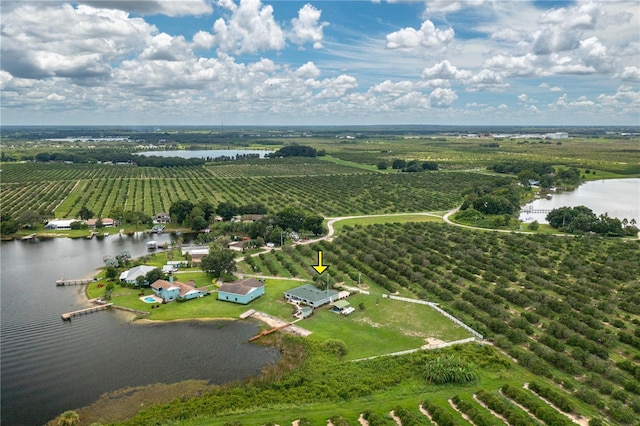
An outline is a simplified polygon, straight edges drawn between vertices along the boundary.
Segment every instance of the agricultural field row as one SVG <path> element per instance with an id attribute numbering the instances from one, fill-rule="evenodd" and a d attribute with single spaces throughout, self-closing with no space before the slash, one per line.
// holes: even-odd
<path id="1" fill-rule="evenodd" d="M 33 209 L 39 199 L 47 194 L 54 198 L 46 207 L 59 206 L 54 210 L 57 218 L 75 217 L 84 204 L 97 215 L 105 217 L 116 207 L 134 211 L 142 211 L 150 216 L 168 210 L 172 203 L 179 200 L 209 201 L 215 204 L 221 201 L 229 201 L 241 206 L 250 203 L 263 203 L 272 211 L 276 211 L 287 205 L 297 205 L 308 211 L 326 216 L 443 210 L 451 208 L 462 201 L 462 193 L 474 183 L 488 181 L 491 177 L 469 173 L 411 173 L 383 174 L 375 173 L 309 176 L 213 178 L 195 167 L 180 170 L 180 178 L 167 177 L 152 179 L 142 179 L 121 177 L 80 179 L 76 181 L 42 181 L 38 183 L 2 184 L 0 195 L 2 210 L 16 216 L 28 209 Z M 24 197 L 26 190 L 32 197 Z"/>
<path id="2" fill-rule="evenodd" d="M 405 402 L 393 405 L 390 401 L 387 406 L 372 409 L 368 408 L 357 415 L 344 413 L 332 415 L 326 419 L 336 426 L 359 425 L 362 418 L 370 425 L 383 426 L 400 425 L 404 426 L 425 425 L 448 426 L 463 426 L 467 425 L 484 426 L 504 426 L 504 419 L 511 425 L 532 426 L 552 425 L 557 426 L 576 426 L 571 418 L 583 418 L 578 414 L 572 413 L 568 416 L 533 393 L 514 385 L 505 384 L 501 388 L 490 392 L 483 389 L 476 392 L 466 391 L 464 396 L 454 395 L 448 398 L 439 396 L 422 400 L 417 406 L 410 406 Z M 306 417 L 297 420 L 300 425 L 310 426 L 318 423 Z M 289 423 L 290 413 L 285 419 L 269 419 L 284 424 Z"/>
<path id="3" fill-rule="evenodd" d="M 586 237 L 570 238 L 542 235 L 501 234 L 488 232 L 475 232 L 435 223 L 406 223 L 348 227 L 331 243 L 323 241 L 311 246 L 301 246 L 261 256 L 239 266 L 241 270 L 273 275 L 308 277 L 317 250 L 322 250 L 333 280 L 356 286 L 358 281 L 370 287 L 413 294 L 422 299 L 435 302 L 487 337 L 534 374 L 546 377 L 558 383 L 564 392 L 585 403 L 593 406 L 616 423 L 623 424 L 640 415 L 640 309 L 640 285 L 636 279 L 640 274 L 640 246 L 637 242 Z"/>
<path id="4" fill-rule="evenodd" d="M 363 173 L 361 169 L 333 163 L 315 158 L 293 158 L 289 159 L 272 159 L 218 162 L 209 163 L 205 166 L 155 167 L 138 167 L 134 165 L 96 164 L 27 163 L 3 163 L 2 168 L 2 183 L 25 183 L 47 181 L 56 181 L 90 179 L 114 179 L 118 178 L 135 179 L 162 179 L 173 178 L 178 179 L 209 178 L 214 177 L 221 178 L 262 177 L 352 174 Z"/>

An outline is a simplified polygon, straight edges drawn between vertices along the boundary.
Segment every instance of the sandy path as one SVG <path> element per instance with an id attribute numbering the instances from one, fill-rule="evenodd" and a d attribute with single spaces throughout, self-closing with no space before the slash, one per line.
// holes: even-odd
<path id="1" fill-rule="evenodd" d="M 361 413 L 358 419 L 358 423 L 359 422 L 361 426 L 369 426 L 369 422 L 365 419 L 364 418 L 362 413 Z"/>
<path id="2" fill-rule="evenodd" d="M 451 407 L 456 411 L 468 422 L 472 425 L 475 426 L 475 424 L 468 415 L 459 410 L 458 408 L 450 398 L 448 401 Z"/>
<path id="3" fill-rule="evenodd" d="M 506 418 L 492 410 L 482 401 L 474 394 L 473 397 L 474 400 L 487 410 L 494 416 L 502 421 L 507 425 L 509 426 L 509 424 Z"/>
<path id="4" fill-rule="evenodd" d="M 421 405 L 419 405 L 419 409 L 421 413 L 427 417 L 433 425 L 438 426 L 438 425 L 433 419 L 426 409 Z"/>
<path id="5" fill-rule="evenodd" d="M 582 426 L 588 426 L 589 422 L 589 419 L 581 416 L 581 415 L 574 413 L 566 413 L 561 410 L 550 401 L 532 391 L 530 391 L 548 405 L 553 408 L 561 414 L 562 414 L 569 418 L 573 422 Z M 529 391 L 528 383 L 526 383 L 522 386 Z"/>

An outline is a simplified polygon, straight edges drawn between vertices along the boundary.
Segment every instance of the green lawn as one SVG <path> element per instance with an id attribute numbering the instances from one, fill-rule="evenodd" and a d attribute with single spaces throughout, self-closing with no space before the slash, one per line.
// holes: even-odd
<path id="1" fill-rule="evenodd" d="M 416 214 L 404 214 L 400 215 L 389 215 L 374 217 L 347 219 L 341 220 L 334 223 L 334 228 L 337 234 L 346 226 L 353 226 L 358 225 L 365 226 L 374 224 L 391 223 L 421 222 L 442 221 L 440 217 Z"/>
<path id="2" fill-rule="evenodd" d="M 342 340 L 350 349 L 345 359 L 357 359 L 417 348 L 427 343 L 426 338 L 433 338 L 445 341 L 452 341 L 471 337 L 470 333 L 455 324 L 428 306 L 385 299 L 379 297 L 359 294 L 348 297 L 348 301 L 357 310 L 347 317 L 330 311 L 327 306 L 315 310 L 313 316 L 298 323 L 298 325 L 313 332 L 309 337 L 321 341 L 332 339 Z M 359 308 L 360 302 L 364 305 L 364 311 Z"/>

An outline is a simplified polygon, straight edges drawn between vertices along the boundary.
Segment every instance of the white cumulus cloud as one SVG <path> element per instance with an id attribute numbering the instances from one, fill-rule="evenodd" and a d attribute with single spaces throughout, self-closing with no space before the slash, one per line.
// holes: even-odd
<path id="1" fill-rule="evenodd" d="M 285 47 L 285 33 L 275 20 L 273 14 L 273 7 L 269 5 L 263 5 L 260 0 L 241 0 L 239 6 L 232 2 L 225 2 L 221 4 L 232 11 L 232 15 L 229 19 L 219 18 L 214 24 L 214 38 L 220 50 L 241 53 L 253 53 L 264 50 L 279 50 Z"/>
<path id="2" fill-rule="evenodd" d="M 301 46 L 308 42 L 312 43 L 314 48 L 318 49 L 323 47 L 322 43 L 323 37 L 323 28 L 329 24 L 325 22 L 319 22 L 322 12 L 322 11 L 309 4 L 307 4 L 299 10 L 297 18 L 293 18 L 291 21 L 293 28 L 289 35 L 289 39 L 295 43 Z"/>
<path id="3" fill-rule="evenodd" d="M 441 49 L 454 39 L 455 31 L 450 27 L 443 30 L 436 28 L 432 21 L 426 19 L 418 30 L 408 27 L 395 32 L 391 33 L 386 36 L 387 43 L 386 44 L 387 48 L 392 49 L 414 50 L 417 49 Z"/>

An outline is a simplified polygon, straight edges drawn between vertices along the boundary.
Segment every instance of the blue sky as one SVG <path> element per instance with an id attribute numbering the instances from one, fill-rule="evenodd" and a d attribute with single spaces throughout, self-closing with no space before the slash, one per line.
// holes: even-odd
<path id="1" fill-rule="evenodd" d="M 516 0 L 348 1 L 182 0 L 24 1 L 2 1 L 1 22 L 1 125 L 113 125 L 213 125 L 224 124 L 252 125 L 444 124 L 529 125 L 640 125 L 640 4 L 638 0 L 538 1 Z"/>

